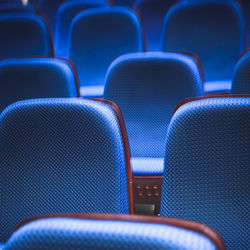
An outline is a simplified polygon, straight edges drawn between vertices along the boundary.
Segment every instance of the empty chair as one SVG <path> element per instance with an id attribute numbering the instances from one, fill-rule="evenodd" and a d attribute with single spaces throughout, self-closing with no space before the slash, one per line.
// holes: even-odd
<path id="1" fill-rule="evenodd" d="M 29 58 L 25 59 L 11 59 L 0 61 L 0 112 L 10 104 L 20 100 L 38 98 L 61 97 L 75 97 L 79 96 L 79 85 L 76 73 L 71 63 L 65 60 L 56 58 Z"/>
<path id="2" fill-rule="evenodd" d="M 138 9 L 141 15 L 143 26 L 144 24 L 147 46 L 147 50 L 150 51 L 160 51 L 161 49 L 161 38 L 163 23 L 166 14 L 171 5 L 175 4 L 178 1 L 174 0 L 137 0 L 134 5 L 134 7 Z"/>
<path id="3" fill-rule="evenodd" d="M 8 14 L 0 14 L 0 37 L 1 35 L 0 44 L 0 59 L 3 59 L 11 57 L 17 57 L 40 56 L 53 56 L 53 48 L 51 38 L 47 27 L 44 21 L 40 18 L 31 13 L 10 13 Z"/>
<path id="4" fill-rule="evenodd" d="M 58 10 L 57 15 L 56 23 L 55 42 L 56 55 L 59 56 L 67 56 L 67 51 L 69 43 L 69 33 L 70 25 L 74 17 L 81 11 L 86 9 L 99 7 L 108 6 L 108 3 L 102 0 L 97 1 L 89 0 L 85 1 L 81 0 L 76 0 L 74 1 L 67 1 L 62 4 Z"/>
<path id="5" fill-rule="evenodd" d="M 81 88 L 81 94 L 86 96 L 90 95 L 102 95 L 105 75 L 109 65 L 115 58 L 125 53 L 141 51 L 143 50 L 143 38 L 139 20 L 135 12 L 125 7 L 115 7 L 111 8 L 98 8 L 86 10 L 79 13 L 73 20 L 71 27 L 69 50 L 69 57 L 75 64 L 77 68 L 80 80 Z"/>
<path id="6" fill-rule="evenodd" d="M 0 204 L 1 223 L 0 242 L 5 242 L 13 232 L 18 223 L 28 217 L 45 214 L 94 212 L 113 213 L 133 213 L 133 203 L 131 187 L 131 170 L 125 155 L 128 155 L 118 117 L 112 105 L 95 101 L 72 98 L 63 98 L 59 99 L 40 99 L 20 101 L 7 107 L 0 115 L 0 156 L 0 174 L 1 182 L 0 193 L 1 197 Z"/>
<path id="7" fill-rule="evenodd" d="M 203 94 L 201 74 L 196 60 L 191 56 L 178 53 L 149 52 L 145 53 L 135 53 L 121 56 L 110 65 L 106 78 L 104 97 L 115 102 L 120 108 L 124 118 L 131 150 L 132 160 L 131 160 L 133 175 L 161 175 L 163 172 L 163 162 L 165 151 L 165 139 L 168 125 L 175 107 L 181 99 L 194 96 L 199 96 Z"/>
<path id="8" fill-rule="evenodd" d="M 54 249 L 131 249 L 176 249 L 187 249 L 225 250 L 224 245 L 219 235 L 211 229 L 206 226 L 197 223 L 174 219 L 152 217 L 94 214 L 76 214 L 72 215 L 47 217 L 45 216 L 38 219 L 29 220 L 18 229 L 6 244 L 5 249 L 19 250 L 22 249 L 41 249 L 45 250 Z"/>
<path id="9" fill-rule="evenodd" d="M 161 208 L 161 216 L 165 216 L 195 221 L 210 226 L 219 233 L 225 242 L 227 249 L 248 249 L 249 245 L 249 225 L 248 221 L 249 209 L 249 192 L 250 134 L 250 97 L 224 97 L 220 98 L 212 98 L 190 102 L 181 106 L 174 115 L 170 123 L 167 137 L 166 148 L 166 156 L 163 181 Z"/>
<path id="10" fill-rule="evenodd" d="M 213 92 L 230 91 L 233 70 L 241 53 L 246 49 L 246 38 L 244 18 L 238 3 L 233 0 L 192 0 L 188 1 L 182 1 L 171 8 L 165 17 L 162 40 L 162 51 L 175 50 L 179 50 L 190 51 L 197 54 L 200 58 L 204 69 L 205 83 L 204 88 L 206 92 Z"/>
<path id="11" fill-rule="evenodd" d="M 232 87 L 231 93 L 236 94 L 250 94 L 250 50 L 247 50 L 242 56 L 237 64 L 235 69 L 233 78 Z"/>

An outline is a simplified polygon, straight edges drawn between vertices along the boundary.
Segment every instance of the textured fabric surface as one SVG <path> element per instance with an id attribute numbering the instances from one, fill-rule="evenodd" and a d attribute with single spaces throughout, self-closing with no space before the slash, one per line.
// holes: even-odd
<path id="1" fill-rule="evenodd" d="M 108 71 L 105 84 L 104 97 L 115 102 L 120 108 L 122 112 L 127 130 L 131 151 L 132 157 L 164 157 L 165 149 L 165 141 L 168 124 L 171 118 L 175 105 L 184 98 L 202 95 L 202 82 L 198 67 L 193 58 L 186 55 L 175 53 L 151 52 L 145 53 L 135 53 L 121 56 L 113 62 Z"/>
<path id="2" fill-rule="evenodd" d="M 140 23 L 138 17 L 132 10 L 125 7 L 115 7 L 111 8 L 107 7 L 108 8 L 98 8 L 86 10 L 79 13 L 72 21 L 70 34 L 69 57 L 75 64 L 77 68 L 81 85 L 85 86 L 88 85 L 104 85 L 104 78 L 109 65 L 115 58 L 125 53 L 141 51 L 143 50 L 143 38 Z"/>
<path id="3" fill-rule="evenodd" d="M 172 5 L 176 3 L 176 0 L 137 0 L 134 5 L 139 11 L 140 12 L 144 28 L 145 28 L 145 32 L 147 44 L 147 50 L 150 51 L 157 51 L 161 50 L 161 41 L 162 29 L 165 16 L 167 12 Z"/>
<path id="4" fill-rule="evenodd" d="M 19 249 L 17 250 L 32 249 L 37 250 L 41 249 L 45 250 L 56 249 L 118 249 L 122 250 L 129 249 L 142 249 L 180 249 L 193 250 L 197 249 L 215 250 L 216 248 L 213 243 L 202 235 L 194 232 L 172 226 L 152 224 L 131 222 L 107 221 L 84 220 L 76 219 L 57 218 L 55 219 L 45 219 L 33 222 L 23 227 L 14 234 L 6 245 L 6 250 L 10 249 L 12 250 Z"/>
<path id="5" fill-rule="evenodd" d="M 102 0 L 90 0 L 84 1 L 80 0 L 76 0 L 74 1 L 67 1 L 62 4 L 58 10 L 57 14 L 56 23 L 55 43 L 56 55 L 59 56 L 67 56 L 67 52 L 69 44 L 69 35 L 70 25 L 73 19 L 79 12 L 90 8 L 94 8 L 99 7 L 108 6 L 108 3 Z"/>
<path id="6" fill-rule="evenodd" d="M 110 106 L 95 101 L 64 98 L 66 99 L 42 99 L 23 101 L 13 104 L 3 111 L 0 117 L 0 156 L 0 177 L 1 181 L 0 185 L 0 242 L 5 242 L 19 222 L 28 217 L 42 214 L 88 212 L 121 213 L 128 213 L 127 175 L 122 137 L 118 121 L 114 111 Z"/>
<path id="7" fill-rule="evenodd" d="M 31 13 L 11 13 L 7 14 L 1 14 L 0 19 L 0 59 L 12 57 L 44 56 L 50 56 L 53 54 L 51 46 L 51 42 L 50 37 L 47 26 L 42 19 Z"/>
<path id="8" fill-rule="evenodd" d="M 198 101 L 191 102 L 180 107 L 175 114 L 169 126 L 166 150 L 166 156 L 163 180 L 161 208 L 161 216 L 181 218 L 198 222 L 209 226 L 218 232 L 225 242 L 227 249 L 248 249 L 250 244 L 249 239 L 249 193 L 250 135 L 250 98 L 238 98 L 214 98 Z"/>
<path id="9" fill-rule="evenodd" d="M 230 0 L 192 0 L 188 1 L 182 1 L 171 8 L 165 17 L 162 41 L 162 50 L 181 50 L 194 52 L 200 57 L 203 67 L 205 77 L 205 81 L 232 79 L 232 73 L 239 57 L 246 47 L 245 40 L 245 25 L 243 15 L 239 6 L 236 1 Z"/>
<path id="10" fill-rule="evenodd" d="M 5 247 L 4 243 L 0 243 L 0 250 L 4 249 L 4 245 Z"/>
<path id="11" fill-rule="evenodd" d="M 236 66 L 234 72 L 233 80 L 232 85 L 232 91 L 231 89 L 232 94 L 250 94 L 250 51 L 248 51 L 239 61 Z"/>
<path id="12" fill-rule="evenodd" d="M 5 108 L 12 103 L 20 100 L 37 98 L 60 97 L 77 97 L 77 89 L 75 77 L 71 67 L 67 61 L 61 59 L 49 58 L 30 58 L 28 59 L 14 59 L 4 60 L 0 62 L 0 113 Z"/>
<path id="13" fill-rule="evenodd" d="M 153 176 L 163 175 L 164 163 L 164 158 L 158 158 L 135 157 L 131 158 L 131 165 L 132 171 L 134 176 L 144 176 L 151 175 L 149 176 L 155 175 Z"/>

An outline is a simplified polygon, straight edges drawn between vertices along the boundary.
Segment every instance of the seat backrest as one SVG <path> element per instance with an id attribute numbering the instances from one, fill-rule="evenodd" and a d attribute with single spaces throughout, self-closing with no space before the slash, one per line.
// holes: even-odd
<path id="1" fill-rule="evenodd" d="M 69 61 L 57 58 L 29 58 L 25 59 L 8 59 L 0 62 L 0 112 L 10 104 L 20 100 L 38 98 L 61 97 L 75 97 L 79 96 L 79 85 L 76 73 Z"/>
<path id="2" fill-rule="evenodd" d="M 162 51 L 173 50 L 180 50 L 189 51 L 195 53 L 200 57 L 204 71 L 205 81 L 209 81 L 231 79 L 233 70 L 241 53 L 246 49 L 246 40 L 245 25 L 242 11 L 238 3 L 233 0 L 190 0 L 188 1 L 182 1 L 171 8 L 170 9 L 165 18 L 163 29 L 162 44 Z"/>
<path id="3" fill-rule="evenodd" d="M 0 17 L 0 59 L 3 59 L 13 57 L 43 56 L 53 56 L 53 48 L 51 38 L 49 33 L 48 28 L 42 18 L 38 17 L 31 13 L 11 13 L 7 14 L 1 14 Z"/>
<path id="4" fill-rule="evenodd" d="M 168 132 L 166 145 L 165 166 L 163 180 L 161 207 L 161 216 L 180 218 L 195 221 L 210 226 L 219 233 L 225 242 L 227 249 L 247 249 L 249 245 L 249 225 L 248 221 L 249 197 L 250 129 L 250 97 L 218 97 L 190 102 L 181 106 L 174 115 L 170 123 Z"/>
<path id="5" fill-rule="evenodd" d="M 143 38 L 139 20 L 135 12 L 125 7 L 115 7 L 111 8 L 107 7 L 108 8 L 98 8 L 86 10 L 79 13 L 73 20 L 71 26 L 70 42 L 68 56 L 75 64 L 77 68 L 81 85 L 103 85 L 106 72 L 110 64 L 116 57 L 126 53 L 141 51 L 143 50 Z"/>
<path id="6" fill-rule="evenodd" d="M 18 223 L 28 217 L 45 214 L 62 213 L 87 212 L 120 213 L 133 213 L 133 204 L 131 184 L 131 170 L 128 164 L 125 143 L 121 129 L 121 124 L 116 112 L 111 105 L 91 100 L 61 98 L 63 99 L 41 99 L 21 101 L 11 105 L 2 112 L 0 118 L 0 179 L 5 180 L 0 183 L 0 222 L 0 242 L 5 242 L 13 232 Z"/>
<path id="7" fill-rule="evenodd" d="M 180 249 L 195 250 L 193 249 L 220 250 L 225 250 L 221 237 L 211 229 L 203 225 L 197 223 L 174 219 L 160 218 L 148 216 L 109 215 L 99 214 L 76 214 L 72 215 L 61 215 L 49 217 L 44 217 L 37 220 L 31 220 L 18 229 L 7 243 L 4 249 L 24 249 L 84 249 L 119 249 L 123 250 L 134 249 L 170 249 L 175 250 Z"/>
<path id="8" fill-rule="evenodd" d="M 67 51 L 69 44 L 69 35 L 70 25 L 73 19 L 79 12 L 84 10 L 86 9 L 100 7 L 108 6 L 108 3 L 102 0 L 94 0 L 96 1 L 91 0 L 85 1 L 80 0 L 77 0 L 73 1 L 67 1 L 62 4 L 61 5 L 58 10 L 57 15 L 56 22 L 55 43 L 56 56 L 67 56 Z"/>
<path id="9" fill-rule="evenodd" d="M 161 49 L 161 38 L 163 22 L 166 14 L 168 10 L 171 6 L 177 2 L 176 0 L 137 0 L 135 4 L 134 3 L 134 7 L 138 9 L 140 14 L 141 14 L 142 22 L 145 29 L 146 40 L 147 44 L 147 50 L 150 51 L 160 51 Z"/>
<path id="10" fill-rule="evenodd" d="M 233 77 L 231 93 L 234 94 L 250 94 L 250 50 L 248 50 L 242 55 L 235 68 Z"/>
<path id="11" fill-rule="evenodd" d="M 148 52 L 146 53 L 135 53 L 121 56 L 112 63 L 107 73 L 105 86 L 104 97 L 115 102 L 121 109 L 125 122 L 128 134 L 132 157 L 164 157 L 165 149 L 165 139 L 168 125 L 175 107 L 182 99 L 193 96 L 198 96 L 203 95 L 201 74 L 196 61 L 192 56 L 186 55 L 179 53 Z"/>

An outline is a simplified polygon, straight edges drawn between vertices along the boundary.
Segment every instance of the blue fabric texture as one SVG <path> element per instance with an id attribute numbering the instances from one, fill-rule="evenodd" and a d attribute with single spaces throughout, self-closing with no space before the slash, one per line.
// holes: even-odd
<path id="1" fill-rule="evenodd" d="M 232 0 L 191 0 L 189 1 L 182 1 L 171 8 L 165 17 L 162 40 L 162 50 L 182 50 L 196 53 L 200 58 L 203 66 L 205 81 L 221 81 L 232 79 L 232 73 L 239 57 L 246 47 L 245 38 L 245 26 L 243 14 L 237 2 Z M 216 86 L 219 91 L 221 86 Z"/>
<path id="2" fill-rule="evenodd" d="M 39 17 L 34 14 L 30 13 L 10 13 L 8 14 L 1 14 L 0 19 L 0 59 L 3 59 L 13 57 L 43 56 L 50 56 L 53 54 L 50 37 L 47 26 L 43 20 Z"/>
<path id="3" fill-rule="evenodd" d="M 69 57 L 75 64 L 77 68 L 81 85 L 86 86 L 96 86 L 104 85 L 105 74 L 110 64 L 114 59 L 122 54 L 132 52 L 143 51 L 143 38 L 139 20 L 135 12 L 125 7 L 115 7 L 111 8 L 107 7 L 105 8 L 98 8 L 86 10 L 79 13 L 73 20 L 71 26 L 69 52 Z"/>
<path id="4" fill-rule="evenodd" d="M 77 90 L 76 81 L 73 70 L 68 62 L 62 59 L 48 58 L 29 58 L 25 59 L 8 59 L 0 62 L 0 113 L 5 108 L 12 103 L 20 100 L 38 98 L 61 97 L 77 97 Z"/>
<path id="5" fill-rule="evenodd" d="M 115 102 L 120 108 L 122 112 L 127 130 L 132 157 L 147 157 L 160 158 L 164 157 L 165 151 L 165 140 L 169 123 L 175 106 L 182 100 L 188 97 L 203 95 L 201 77 L 198 66 L 192 57 L 183 54 L 158 52 L 148 52 L 146 53 L 135 53 L 124 55 L 115 60 L 110 67 L 107 74 L 104 93 L 104 97 Z"/>
<path id="6" fill-rule="evenodd" d="M 77 0 L 73 1 L 67 1 L 62 4 L 58 10 L 57 15 L 56 24 L 55 43 L 56 55 L 61 56 L 67 56 L 67 52 L 69 44 L 69 35 L 70 25 L 74 17 L 81 11 L 91 8 L 95 8 L 99 7 L 108 6 L 108 3 L 102 0 L 97 1 L 97 0 L 93 1 L 93 0 L 84 1 L 80 0 Z"/>
<path id="7" fill-rule="evenodd" d="M 0 228 L 0 242 L 6 242 L 19 222 L 28 217 L 43 214 L 92 212 L 115 213 L 129 213 L 127 185 L 127 175 L 123 142 L 119 124 L 114 110 L 108 105 L 91 100 L 71 99 L 63 98 L 61 99 L 41 99 L 22 101 L 13 104 L 4 110 L 0 117 L 0 161 L 0 179 L 5 181 L 0 182 Z"/>
<path id="8" fill-rule="evenodd" d="M 170 7 L 175 3 L 176 3 L 176 0 L 137 0 L 135 4 L 134 5 L 139 11 L 140 12 L 144 28 L 145 28 L 145 32 L 147 44 L 147 50 L 150 51 L 160 51 L 161 49 L 161 37 L 163 24 L 165 16 Z"/>
<path id="9" fill-rule="evenodd" d="M 130 6 L 130 7 L 134 4 L 135 0 L 112 0 L 114 1 L 114 5 L 116 5 L 119 6 L 117 5 L 124 6 Z"/>
<path id="10" fill-rule="evenodd" d="M 201 234 L 172 226 L 164 225 L 133 222 L 89 220 L 63 218 L 55 218 L 53 219 L 43 219 L 29 223 L 17 231 L 10 239 L 6 246 L 5 250 L 26 249 L 33 250 L 68 249 L 100 249 L 141 250 L 146 249 L 150 250 L 161 249 L 166 249 L 207 250 L 216 250 L 215 246 L 211 241 Z"/>
<path id="11" fill-rule="evenodd" d="M 232 91 L 231 89 L 232 94 L 250 94 L 250 51 L 249 51 L 245 54 L 244 54 L 237 64 L 234 71 L 233 81 L 232 86 Z"/>
<path id="12" fill-rule="evenodd" d="M 160 215 L 170 217 L 181 218 L 198 222 L 209 226 L 215 230 L 220 234 L 226 245 L 227 249 L 248 249 L 250 244 L 249 239 L 249 176 L 250 150 L 250 98 L 229 97 L 227 98 L 214 98 L 187 103 L 178 109 L 170 123 L 167 137 L 165 166 L 164 171 L 162 193 L 161 210 Z"/>

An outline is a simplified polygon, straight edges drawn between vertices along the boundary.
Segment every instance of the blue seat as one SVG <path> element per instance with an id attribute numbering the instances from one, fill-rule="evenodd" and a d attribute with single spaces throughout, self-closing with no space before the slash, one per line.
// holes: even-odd
<path id="1" fill-rule="evenodd" d="M 242 56 L 238 62 L 235 68 L 234 73 L 231 93 L 234 94 L 250 94 L 250 50 L 247 50 Z"/>
<path id="2" fill-rule="evenodd" d="M 34 249 L 41 249 L 45 250 L 56 249 L 114 249 L 127 250 L 146 249 L 151 250 L 156 249 L 160 249 L 179 250 L 177 249 L 196 250 L 201 249 L 212 250 L 216 249 L 220 250 L 224 250 L 224 246 L 220 236 L 211 229 L 203 225 L 197 223 L 173 219 L 165 219 L 154 217 L 112 215 L 94 214 L 83 214 L 79 215 L 75 214 L 76 215 L 45 217 L 35 220 L 30 220 L 23 224 L 11 237 L 7 243 L 5 249 L 17 250 Z"/>
<path id="3" fill-rule="evenodd" d="M 1 14 L 0 17 L 0 60 L 3 59 L 13 57 L 18 57 L 41 56 L 53 56 L 53 48 L 51 38 L 47 27 L 44 21 L 39 17 L 31 13 L 10 13 L 8 14 Z"/>
<path id="4" fill-rule="evenodd" d="M 166 14 L 169 8 L 175 3 L 176 3 L 176 0 L 137 0 L 134 5 L 134 7 L 138 9 L 140 14 L 141 14 L 143 25 L 144 25 L 147 44 L 147 50 L 150 51 L 160 51 L 161 49 L 161 38 L 163 23 Z"/>
<path id="5" fill-rule="evenodd" d="M 187 1 L 182 1 L 172 7 L 166 15 L 164 23 L 162 41 L 162 51 L 175 50 L 180 50 L 189 51 L 197 54 L 200 58 L 203 66 L 205 78 L 204 90 L 208 93 L 230 91 L 231 87 L 232 75 L 233 70 L 241 53 L 245 50 L 246 46 L 245 31 L 245 25 L 242 11 L 237 2 L 233 0 L 191 0 Z"/>
<path id="6" fill-rule="evenodd" d="M 124 55 L 115 60 L 111 65 L 107 73 L 105 86 L 104 97 L 115 102 L 120 108 L 122 112 L 127 130 L 131 150 L 132 160 L 131 158 L 132 171 L 134 175 L 163 175 L 163 160 L 165 152 L 165 139 L 168 125 L 175 107 L 181 99 L 194 96 L 199 96 L 203 94 L 201 74 L 196 61 L 192 56 L 186 55 L 179 53 L 147 52 L 145 53 L 136 53 Z"/>
<path id="7" fill-rule="evenodd" d="M 69 57 L 75 64 L 77 68 L 80 80 L 81 88 L 81 94 L 84 96 L 99 96 L 103 94 L 103 90 L 105 75 L 109 65 L 114 59 L 122 54 L 141 51 L 143 50 L 143 39 L 142 32 L 139 20 L 135 12 L 125 7 L 116 7 L 108 8 L 98 8 L 86 10 L 79 13 L 73 20 L 71 26 L 71 30 L 69 50 Z"/>
<path id="8" fill-rule="evenodd" d="M 61 98 L 57 99 L 40 99 L 20 101 L 7 107 L 0 115 L 0 153 L 1 157 L 0 166 L 0 179 L 5 180 L 0 183 L 0 209 L 1 219 L 0 242 L 6 242 L 19 222 L 31 216 L 46 214 L 84 212 L 121 213 L 133 213 L 130 164 L 127 164 L 125 143 L 121 129 L 121 124 L 116 112 L 111 105 L 91 100 L 86 100 L 74 98 Z"/>
<path id="9" fill-rule="evenodd" d="M 81 0 L 77 0 L 73 1 L 67 1 L 62 4 L 61 5 L 58 10 L 57 15 L 56 22 L 55 43 L 56 56 L 67 56 L 67 51 L 69 43 L 69 35 L 70 25 L 73 19 L 80 11 L 91 8 L 101 7 L 108 6 L 108 3 L 102 0 L 97 1 L 89 0 L 85 1 Z"/>
<path id="10" fill-rule="evenodd" d="M 166 157 L 163 181 L 161 207 L 161 216 L 179 218 L 199 222 L 209 226 L 218 232 L 224 240 L 226 245 L 227 249 L 248 249 L 250 244 L 249 239 L 249 192 L 250 134 L 249 120 L 250 116 L 250 97 L 223 97 L 219 98 L 212 98 L 190 102 L 181 106 L 177 111 L 170 122 L 166 144 Z"/>
<path id="11" fill-rule="evenodd" d="M 12 103 L 20 100 L 38 98 L 61 97 L 75 97 L 79 96 L 79 85 L 77 76 L 72 64 L 65 60 L 56 58 L 29 58 L 25 59 L 11 59 L 0 61 L 0 112 L 5 108 Z"/>

